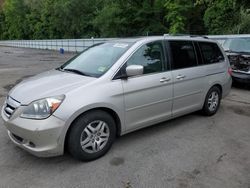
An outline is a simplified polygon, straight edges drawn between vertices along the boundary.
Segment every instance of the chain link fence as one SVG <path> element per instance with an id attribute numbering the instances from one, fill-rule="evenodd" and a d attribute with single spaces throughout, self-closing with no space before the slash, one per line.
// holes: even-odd
<path id="1" fill-rule="evenodd" d="M 0 46 L 16 47 L 25 48 L 43 49 L 50 50 L 62 50 L 68 52 L 80 52 L 91 46 L 96 44 L 105 42 L 111 40 L 115 40 L 112 38 L 102 38 L 96 39 L 92 38 L 94 39 L 61 39 L 55 40 L 57 39 L 51 40 L 16 40 L 0 41 Z"/>

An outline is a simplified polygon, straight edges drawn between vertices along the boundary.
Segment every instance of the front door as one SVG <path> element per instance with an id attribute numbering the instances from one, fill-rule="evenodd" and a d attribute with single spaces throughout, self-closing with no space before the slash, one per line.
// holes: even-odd
<path id="1" fill-rule="evenodd" d="M 126 64 L 126 66 L 133 65 L 141 65 L 144 67 L 144 71 L 143 75 L 132 77 L 122 81 L 124 93 L 125 111 L 125 123 L 127 126 L 127 131 L 133 130 L 153 124 L 167 119 L 171 117 L 173 90 L 172 80 L 172 76 L 171 71 L 168 71 L 166 61 L 164 50 L 163 41 L 156 41 L 144 45 L 137 50 L 129 59 Z"/>

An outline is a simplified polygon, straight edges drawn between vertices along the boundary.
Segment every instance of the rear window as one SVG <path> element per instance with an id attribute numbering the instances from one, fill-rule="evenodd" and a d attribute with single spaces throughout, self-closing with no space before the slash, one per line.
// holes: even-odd
<path id="1" fill-rule="evenodd" d="M 224 60 L 224 57 L 220 49 L 216 43 L 203 42 L 199 42 L 199 44 L 202 56 L 203 56 L 203 63 L 205 64 L 209 64 L 218 63 Z"/>
<path id="2" fill-rule="evenodd" d="M 197 66 L 197 61 L 195 52 L 194 48 L 193 43 L 192 41 L 169 41 L 172 57 L 172 69 L 180 69 L 192 67 Z"/>

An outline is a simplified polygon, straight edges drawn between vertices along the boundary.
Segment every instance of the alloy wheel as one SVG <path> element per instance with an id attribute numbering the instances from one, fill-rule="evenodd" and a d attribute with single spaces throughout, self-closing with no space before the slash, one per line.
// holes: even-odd
<path id="1" fill-rule="evenodd" d="M 106 145 L 109 139 L 110 135 L 110 131 L 108 126 L 104 121 L 96 120 L 98 121 L 94 121 L 88 124 L 83 131 L 80 138 L 80 143 L 83 150 L 84 151 L 87 153 L 95 153 L 102 150 Z"/>
<path id="2" fill-rule="evenodd" d="M 208 102 L 208 109 L 212 112 L 216 110 L 219 103 L 219 94 L 215 91 L 214 91 L 209 95 Z"/>

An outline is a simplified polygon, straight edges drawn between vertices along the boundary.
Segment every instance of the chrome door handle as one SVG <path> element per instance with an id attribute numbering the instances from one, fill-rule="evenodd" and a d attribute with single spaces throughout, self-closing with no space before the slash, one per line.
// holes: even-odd
<path id="1" fill-rule="evenodd" d="M 175 78 L 179 80 L 182 79 L 183 79 L 187 76 L 181 75 L 179 75 Z"/>
<path id="2" fill-rule="evenodd" d="M 162 83 L 168 82 L 172 79 L 168 78 L 163 77 L 163 78 L 160 79 L 161 84 Z"/>

